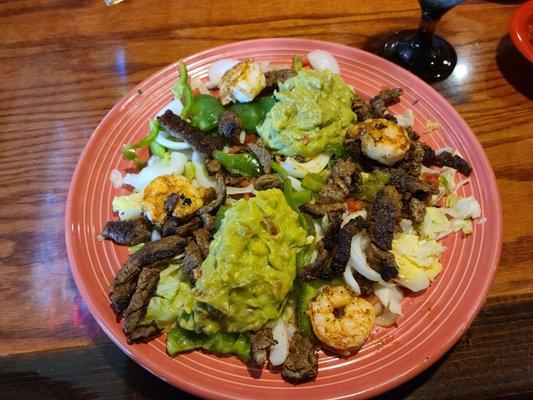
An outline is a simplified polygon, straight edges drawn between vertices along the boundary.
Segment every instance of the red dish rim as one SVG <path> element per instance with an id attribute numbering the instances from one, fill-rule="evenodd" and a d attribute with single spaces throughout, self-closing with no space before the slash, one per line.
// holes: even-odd
<path id="1" fill-rule="evenodd" d="M 519 51 L 533 64 L 533 46 L 528 37 L 528 26 L 533 25 L 533 1 L 528 1 L 516 8 L 509 20 L 509 26 L 508 24 L 509 33 L 513 42 Z"/>

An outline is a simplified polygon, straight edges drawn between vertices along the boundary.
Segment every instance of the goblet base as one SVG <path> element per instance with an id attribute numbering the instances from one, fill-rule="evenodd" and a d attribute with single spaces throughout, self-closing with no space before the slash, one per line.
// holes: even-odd
<path id="1" fill-rule="evenodd" d="M 419 31 L 415 30 L 398 31 L 379 46 L 379 54 L 383 57 L 407 69 L 427 82 L 433 82 L 446 79 L 452 72 L 455 67 L 457 60 L 457 56 L 455 51 L 451 45 L 444 39 L 437 35 L 433 35 L 432 44 L 428 46 L 427 38 L 422 38 Z"/>

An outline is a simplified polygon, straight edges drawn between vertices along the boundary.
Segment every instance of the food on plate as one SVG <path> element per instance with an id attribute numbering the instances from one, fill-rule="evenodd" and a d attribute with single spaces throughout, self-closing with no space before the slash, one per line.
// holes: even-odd
<path id="1" fill-rule="evenodd" d="M 252 60 L 219 60 L 209 68 L 209 81 L 189 78 L 185 64 L 180 64 L 180 75 L 172 89 L 174 99 L 151 120 L 149 133 L 136 143 L 123 145 L 123 157 L 139 170 L 125 175 L 114 169 L 109 177 L 115 187 L 131 189 L 129 194 L 116 195 L 111 204 L 119 219 L 105 224 L 100 237 L 128 247 L 130 255 L 114 277 L 109 296 L 113 310 L 121 320 L 128 343 L 146 342 L 164 333 L 169 356 L 195 350 L 237 356 L 258 367 L 269 366 L 280 371 L 284 380 L 296 384 L 315 379 L 319 371 L 317 350 L 321 348 L 344 358 L 357 353 L 377 326 L 390 327 L 401 323 L 403 292 L 419 292 L 427 289 L 443 269 L 440 259 L 445 249 L 439 240 L 454 233 L 466 236 L 474 233 L 482 212 L 475 198 L 464 195 L 472 170 L 468 162 L 451 149 L 432 149 L 413 128 L 415 115 L 409 108 L 396 115 L 388 107 L 401 103 L 402 88 L 386 88 L 367 101 L 341 79 L 339 64 L 331 54 L 316 50 L 307 56 L 310 66 L 303 66 L 301 57 L 295 55 L 293 65 L 277 68 Z M 148 147 L 151 157 L 142 160 L 137 150 Z"/>
<path id="2" fill-rule="evenodd" d="M 329 146 L 341 145 L 343 141 L 348 126 L 356 121 L 356 117 L 351 107 L 352 101 L 355 97 L 354 93 L 344 82 L 340 76 L 327 70 L 320 72 L 309 69 L 303 69 L 295 76 L 290 78 L 283 82 L 275 93 L 276 102 L 257 129 L 258 133 L 268 146 L 279 154 L 290 156 L 300 156 L 306 158 L 311 158 L 321 153 Z"/>

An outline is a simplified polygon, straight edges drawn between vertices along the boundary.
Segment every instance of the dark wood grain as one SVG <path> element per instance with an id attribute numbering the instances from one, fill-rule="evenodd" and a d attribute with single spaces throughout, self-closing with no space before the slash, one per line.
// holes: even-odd
<path id="1" fill-rule="evenodd" d="M 379 400 L 400 399 L 447 399 L 462 398 L 465 394 L 465 386 L 468 386 L 468 393 L 473 399 L 492 398 L 526 398 L 533 395 L 533 367 L 530 362 L 533 356 L 533 296 L 493 298 L 486 305 L 475 322 L 454 348 L 426 371 L 411 381 L 384 395 L 380 396 Z M 152 399 L 191 398 L 154 377 L 131 360 L 106 338 L 100 337 L 87 346 L 41 353 L 37 359 L 32 354 L 9 356 L 2 361 L 3 371 L 0 388 L 3 398 L 17 400 L 21 398 L 58 399 L 111 399 L 134 398 Z M 95 378 L 100 379 L 100 384 L 94 385 Z"/>
<path id="2" fill-rule="evenodd" d="M 397 0 L 362 2 L 343 0 L 332 2 L 277 0 L 267 2 L 229 1 L 179 1 L 127 0 L 118 6 L 106 7 L 101 0 L 18 1 L 0 1 L 0 308 L 0 382 L 19 398 L 43 398 L 48 387 L 64 387 L 70 398 L 159 398 L 177 396 L 175 392 L 124 358 L 104 337 L 80 298 L 70 275 L 63 235 L 65 203 L 72 172 L 88 138 L 102 117 L 126 91 L 164 66 L 194 52 L 225 43 L 253 38 L 290 36 L 329 40 L 374 51 L 380 40 L 395 30 L 416 27 L 419 11 L 417 2 Z M 433 85 L 453 104 L 475 132 L 486 151 L 497 176 L 504 212 L 504 244 L 499 268 L 490 296 L 490 310 L 502 310 L 500 317 L 490 317 L 486 307 L 472 329 L 476 340 L 458 345 L 429 372 L 407 384 L 390 396 L 418 398 L 443 398 L 443 381 L 454 381 L 453 397 L 524 396 L 531 393 L 531 341 L 520 340 L 513 327 L 527 338 L 526 331 L 531 328 L 532 259 L 533 131 L 533 67 L 515 49 L 507 33 L 507 22 L 516 2 L 469 1 L 447 13 L 437 29 L 458 49 L 459 65 L 446 81 Z M 84 357 L 70 364 L 60 363 L 61 359 L 95 353 L 93 359 Z M 37 371 L 52 371 L 41 382 Z M 43 387 L 43 391 L 24 391 L 25 387 Z M 109 380 L 108 390 L 94 383 Z M 508 344 L 511 338 L 524 347 Z"/>

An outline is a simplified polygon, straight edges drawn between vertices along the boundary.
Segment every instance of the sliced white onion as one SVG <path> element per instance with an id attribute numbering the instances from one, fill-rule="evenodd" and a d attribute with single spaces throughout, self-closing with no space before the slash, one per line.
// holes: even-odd
<path id="1" fill-rule="evenodd" d="M 435 150 L 435 154 L 438 155 L 444 152 L 452 153 L 453 151 L 454 150 L 450 147 L 443 147 Z"/>
<path id="2" fill-rule="evenodd" d="M 327 165 L 332 155 L 326 153 L 322 153 L 317 156 L 309 161 L 305 163 L 301 163 L 295 160 L 291 157 L 287 157 L 281 164 L 281 166 L 287 173 L 289 175 L 296 178 L 302 178 L 310 173 L 318 173 L 322 171 Z"/>
<path id="3" fill-rule="evenodd" d="M 307 58 L 313 69 L 320 71 L 328 70 L 339 75 L 340 71 L 340 67 L 336 59 L 329 52 L 322 50 L 315 50 L 307 54 Z"/>
<path id="4" fill-rule="evenodd" d="M 216 188 L 216 180 L 212 178 L 208 175 L 206 168 L 205 170 L 204 157 L 199 153 L 193 150 L 192 157 L 192 162 L 195 168 L 195 178 L 200 186 L 210 188 L 208 187 Z"/>
<path id="5" fill-rule="evenodd" d="M 373 288 L 374 294 L 378 297 L 383 306 L 390 310 L 395 314 L 402 315 L 401 302 L 403 298 L 403 292 L 396 284 L 383 282 L 373 282 Z"/>
<path id="6" fill-rule="evenodd" d="M 141 170 L 138 174 L 126 174 L 123 181 L 126 184 L 133 186 L 138 191 L 143 190 L 152 180 L 161 175 L 176 174 L 182 174 L 187 158 L 185 155 L 178 152 L 173 152 L 167 161 L 163 160 L 155 161 Z"/>
<path id="7" fill-rule="evenodd" d="M 192 148 L 192 146 L 188 143 L 184 141 L 177 141 L 169 140 L 168 137 L 168 133 L 161 130 L 156 139 L 156 142 L 168 149 L 173 150 L 182 150 Z"/>
<path id="8" fill-rule="evenodd" d="M 414 234 L 415 232 L 413 226 L 412 221 L 408 219 L 402 219 L 399 224 L 403 232 L 403 233 Z"/>
<path id="9" fill-rule="evenodd" d="M 123 177 L 121 172 L 117 169 L 113 169 L 110 173 L 109 178 L 112 183 L 114 188 L 117 189 L 121 187 L 123 183 Z"/>
<path id="10" fill-rule="evenodd" d="M 379 273 L 370 267 L 367 262 L 364 252 L 370 241 L 368 235 L 364 232 L 360 232 L 352 238 L 351 245 L 350 259 L 349 262 L 355 270 L 368 279 L 372 281 L 378 281 L 382 282 L 382 279 Z"/>
<path id="11" fill-rule="evenodd" d="M 356 218 L 360 216 L 365 219 L 367 218 L 367 211 L 365 210 L 361 210 L 356 212 L 351 213 L 345 212 L 342 217 L 341 228 L 345 226 L 349 221 Z"/>
<path id="12" fill-rule="evenodd" d="M 226 191 L 227 195 L 232 195 L 248 193 L 253 193 L 254 189 L 254 188 L 253 184 L 251 184 L 245 187 L 238 187 L 228 186 L 226 187 Z"/>
<path id="13" fill-rule="evenodd" d="M 156 241 L 160 239 L 161 239 L 161 235 L 159 231 L 154 229 L 151 234 L 151 241 Z"/>
<path id="14" fill-rule="evenodd" d="M 209 81 L 214 85 L 218 85 L 221 79 L 225 72 L 240 62 L 235 59 L 223 59 L 215 62 L 209 67 Z"/>
<path id="15" fill-rule="evenodd" d="M 430 167 L 430 168 L 423 165 L 421 167 L 421 173 L 431 174 L 436 175 L 440 175 L 442 171 L 442 168 L 440 167 L 435 167 L 437 166 Z"/>
<path id="16" fill-rule="evenodd" d="M 243 129 L 239 135 L 239 142 L 240 144 L 244 144 L 246 139 L 246 133 Z"/>
<path id="17" fill-rule="evenodd" d="M 395 114 L 394 116 L 397 120 L 397 124 L 405 128 L 412 127 L 413 127 L 414 123 L 414 114 L 412 109 L 408 109 L 404 110 L 401 114 Z"/>
<path id="18" fill-rule="evenodd" d="M 352 265 L 348 262 L 347 265 L 343 274 L 343 277 L 346 283 L 357 295 L 360 295 L 361 291 L 359 286 L 357 282 L 353 276 L 352 269 Z"/>
<path id="19" fill-rule="evenodd" d="M 324 236 L 324 230 L 321 224 L 313 220 L 313 224 L 315 229 L 317 240 L 317 241 L 323 238 Z"/>
<path id="20" fill-rule="evenodd" d="M 396 319 L 397 321 L 398 314 L 395 314 L 388 309 L 384 309 L 384 311 L 376 317 L 375 322 L 376 325 L 387 328 L 392 326 L 396 324 Z"/>
<path id="21" fill-rule="evenodd" d="M 273 338 L 277 341 L 276 345 L 271 346 L 269 358 L 272 365 L 275 366 L 283 364 L 287 357 L 289 352 L 289 341 L 287 329 L 284 322 L 282 318 L 280 318 L 273 327 L 272 332 Z"/>
<path id="22" fill-rule="evenodd" d="M 292 186 L 296 191 L 300 191 L 304 190 L 302 186 L 300 181 L 297 179 L 289 175 L 288 177 L 291 182 Z"/>
<path id="23" fill-rule="evenodd" d="M 198 89 L 198 91 L 202 94 L 210 94 L 210 92 L 206 84 L 200 78 L 194 77 L 196 78 L 191 78 L 190 83 L 190 85 L 192 90 Z"/>
<path id="24" fill-rule="evenodd" d="M 156 115 L 156 118 L 161 116 L 168 110 L 172 111 L 173 113 L 180 116 L 183 110 L 183 106 L 182 102 L 178 99 L 174 99 L 169 103 L 162 108 Z"/>

